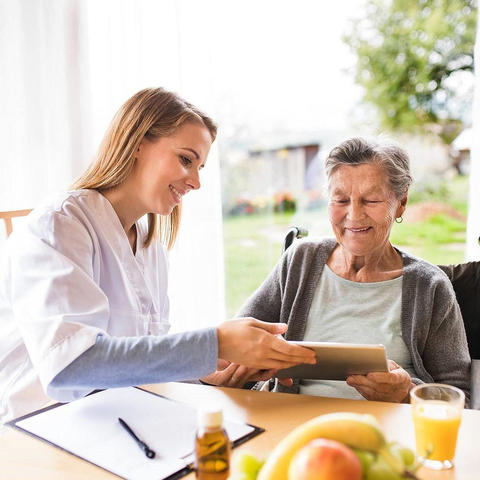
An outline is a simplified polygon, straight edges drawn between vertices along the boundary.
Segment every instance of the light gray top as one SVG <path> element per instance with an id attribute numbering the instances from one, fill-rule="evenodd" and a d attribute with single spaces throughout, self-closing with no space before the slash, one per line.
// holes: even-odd
<path id="1" fill-rule="evenodd" d="M 445 274 L 438 267 L 400 251 L 402 257 L 403 265 L 401 311 L 401 324 L 402 336 L 409 350 L 416 376 L 412 378 L 413 383 L 432 382 L 445 383 L 459 387 L 469 396 L 470 358 L 462 318 L 452 285 Z M 299 241 L 289 248 L 263 283 L 245 303 L 238 314 L 245 316 L 251 316 L 264 321 L 289 323 L 286 340 L 303 340 L 308 317 L 314 293 L 326 263 L 337 243 L 335 239 L 326 239 L 319 241 Z M 277 386 L 276 390 L 291 393 L 299 393 L 299 381 L 295 381 L 292 387 Z"/>
<path id="2" fill-rule="evenodd" d="M 401 335 L 401 312 L 402 276 L 389 280 L 372 283 L 355 282 L 339 277 L 326 264 L 315 291 L 309 313 L 304 337 L 304 341 L 376 344 L 383 344 L 386 348 L 388 357 L 398 363 L 412 376 L 416 376 L 408 349 Z M 318 380 L 302 380 L 300 384 L 300 393 L 304 394 L 343 398 L 364 399 L 356 389 L 350 386 L 344 381 Z"/>

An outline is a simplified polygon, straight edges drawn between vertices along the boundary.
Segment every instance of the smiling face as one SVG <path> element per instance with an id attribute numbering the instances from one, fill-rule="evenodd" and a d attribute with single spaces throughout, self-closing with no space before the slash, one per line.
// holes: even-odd
<path id="1" fill-rule="evenodd" d="M 389 236 L 394 219 L 401 216 L 405 209 L 407 196 L 400 200 L 396 198 L 390 189 L 388 179 L 383 167 L 376 164 L 362 164 L 353 166 L 344 165 L 337 168 L 331 176 L 329 183 L 329 215 L 331 224 L 337 240 L 340 245 L 354 256 L 362 256 L 380 253 L 389 243 Z"/>
<path id="2" fill-rule="evenodd" d="M 141 211 L 166 215 L 170 214 L 174 207 L 180 203 L 183 196 L 191 190 L 200 188 L 199 171 L 204 167 L 212 141 L 211 135 L 206 127 L 199 123 L 185 123 L 174 134 L 151 141 L 145 138 L 141 143 L 136 156 L 136 161 L 130 179 L 130 186 L 134 186 L 136 199 L 141 205 Z"/>

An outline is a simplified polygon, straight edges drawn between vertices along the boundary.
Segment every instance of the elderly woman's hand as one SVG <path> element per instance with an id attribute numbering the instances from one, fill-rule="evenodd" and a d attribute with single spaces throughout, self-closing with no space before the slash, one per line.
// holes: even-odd
<path id="1" fill-rule="evenodd" d="M 415 386 L 412 382 L 410 376 L 406 370 L 405 370 L 392 360 L 388 360 L 389 372 L 373 372 L 366 375 L 352 375 L 347 378 L 347 384 L 355 388 L 362 396 L 368 400 L 394 402 L 399 403 L 404 402 L 408 403 L 410 390 Z"/>
<path id="2" fill-rule="evenodd" d="M 246 367 L 242 365 L 231 363 L 223 359 L 219 359 L 217 365 L 217 370 L 214 372 L 200 379 L 204 383 L 211 385 L 237 388 L 241 388 L 248 382 L 266 381 L 276 377 L 275 376 L 277 370 L 273 369 L 267 370 L 262 370 Z M 282 384 L 286 386 L 291 386 L 294 381 L 290 378 L 277 379 Z"/>
<path id="3" fill-rule="evenodd" d="M 235 363 L 231 363 L 220 358 L 217 365 L 217 371 L 202 378 L 201 381 L 212 385 L 238 388 L 242 388 L 247 382 L 255 381 L 263 381 L 272 378 L 275 374 L 277 370 L 258 370 L 260 369 L 246 367 Z"/>

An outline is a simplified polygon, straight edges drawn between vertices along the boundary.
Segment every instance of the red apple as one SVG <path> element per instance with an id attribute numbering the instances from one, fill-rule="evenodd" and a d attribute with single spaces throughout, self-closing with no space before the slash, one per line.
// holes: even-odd
<path id="1" fill-rule="evenodd" d="M 288 480 L 361 480 L 362 476 L 362 469 L 360 461 L 352 450 L 341 443 L 336 441 L 325 439 L 314 439 L 298 451 L 292 459 L 289 468 Z"/>

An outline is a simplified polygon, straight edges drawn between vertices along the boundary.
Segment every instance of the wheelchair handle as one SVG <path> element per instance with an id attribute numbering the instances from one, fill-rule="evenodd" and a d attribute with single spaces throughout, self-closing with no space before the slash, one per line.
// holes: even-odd
<path id="1" fill-rule="evenodd" d="M 300 238 L 302 238 L 308 236 L 308 230 L 302 227 L 298 227 L 294 226 L 290 228 L 285 237 L 283 245 L 282 252 L 283 253 L 288 249 L 295 239 Z"/>

